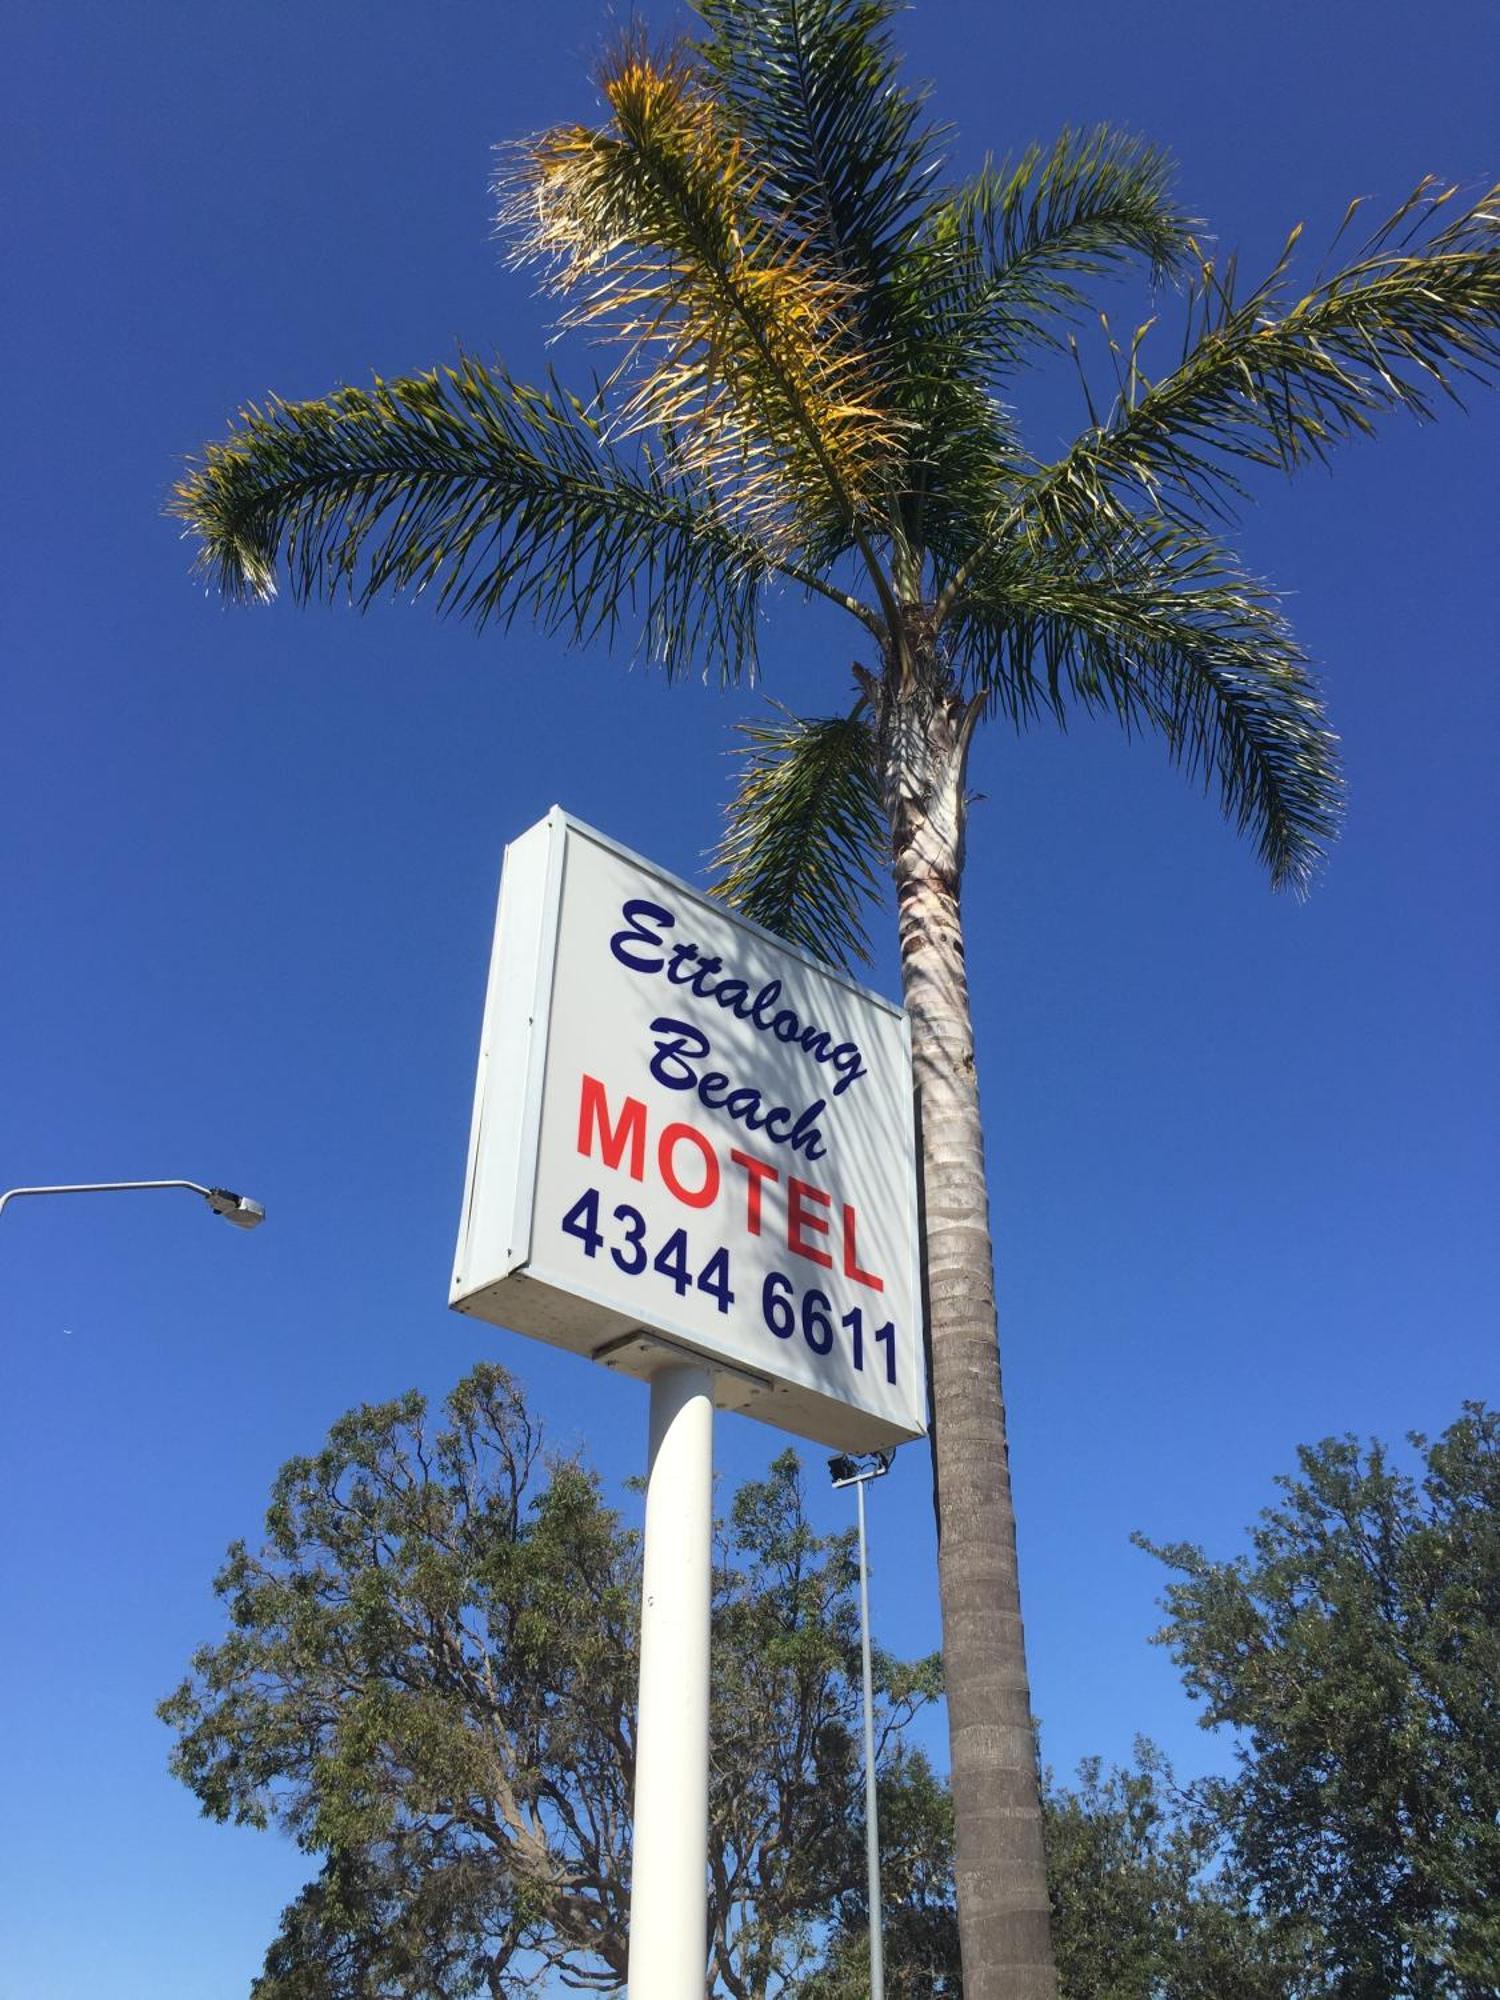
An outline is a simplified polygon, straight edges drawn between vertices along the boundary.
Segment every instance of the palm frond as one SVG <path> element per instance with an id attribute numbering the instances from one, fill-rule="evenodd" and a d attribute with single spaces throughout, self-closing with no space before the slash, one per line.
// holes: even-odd
<path id="1" fill-rule="evenodd" d="M 708 32 L 697 48 L 705 79 L 762 170 L 761 202 L 788 232 L 804 240 L 823 267 L 847 279 L 853 336 L 879 364 L 882 406 L 900 417 L 903 433 L 880 495 L 886 526 L 909 546 L 921 535 L 914 495 L 922 488 L 924 452 L 913 465 L 907 445 L 924 428 L 946 436 L 967 414 L 913 382 L 913 374 L 931 372 L 927 302 L 909 262 L 933 199 L 936 136 L 923 117 L 927 91 L 902 84 L 900 58 L 887 31 L 897 0 L 695 0 Z M 804 546 L 809 565 L 834 565 L 855 543 L 850 523 L 835 510 L 823 510 Z M 952 423 L 928 421 L 935 399 Z"/>
<path id="2" fill-rule="evenodd" d="M 696 0 L 708 33 L 700 48 L 707 82 L 764 170 L 762 198 L 829 268 L 840 270 L 860 288 L 863 306 L 875 306 L 901 244 L 914 231 L 929 198 L 934 136 L 923 121 L 925 91 L 908 89 L 900 82 L 900 59 L 885 28 L 898 9 L 897 0 Z"/>
<path id="3" fill-rule="evenodd" d="M 624 347 L 629 393 L 617 421 L 620 431 L 668 435 L 679 470 L 711 486 L 721 505 L 768 543 L 796 546 L 801 515 L 825 502 L 850 523 L 867 513 L 883 486 L 898 427 L 881 403 L 879 362 L 851 336 L 851 284 L 768 212 L 763 197 L 766 169 L 746 148 L 683 56 L 657 61 L 633 42 L 607 68 L 601 82 L 613 116 L 606 128 L 561 127 L 528 144 L 502 187 L 502 219 L 516 235 L 519 256 L 548 264 L 553 288 L 576 299 L 564 324 L 593 330 Z"/>
<path id="4" fill-rule="evenodd" d="M 879 893 L 878 871 L 886 840 L 873 729 L 862 713 L 808 720 L 777 708 L 770 718 L 740 726 L 745 742 L 737 791 L 727 810 L 727 829 L 713 859 L 720 872 L 714 891 L 748 917 L 826 961 L 844 967 L 869 956 L 862 908 Z"/>
<path id="5" fill-rule="evenodd" d="M 1303 890 L 1339 822 L 1342 796 L 1335 743 L 1303 656 L 1270 593 L 1232 568 L 1212 542 L 1159 519 L 1101 532 L 1090 551 L 1014 550 L 973 582 L 947 635 L 953 658 L 968 684 L 1020 726 L 1045 709 L 1064 720 L 1069 704 L 1113 713 L 1127 731 L 1145 724 L 1163 736 L 1174 760 L 1218 790 L 1222 811 L 1239 830 L 1252 832 L 1274 885 Z"/>
<path id="6" fill-rule="evenodd" d="M 1500 187 L 1449 220 L 1444 220 L 1454 190 L 1427 181 L 1373 234 L 1356 260 L 1289 304 L 1285 287 L 1297 231 L 1268 278 L 1242 298 L 1233 261 L 1222 270 L 1204 261 L 1192 289 L 1181 363 L 1157 381 L 1145 372 L 1142 336 L 1130 342 L 1113 408 L 1059 463 L 1040 472 L 1019 496 L 1018 511 L 1031 519 L 1080 525 L 1134 502 L 1167 509 L 1228 513 L 1242 492 L 1238 466 L 1248 463 L 1290 471 L 1309 459 L 1324 459 L 1335 442 L 1373 431 L 1375 416 L 1395 408 L 1430 417 L 1440 395 L 1454 396 L 1461 377 L 1489 378 L 1500 361 Z"/>
<path id="7" fill-rule="evenodd" d="M 916 236 L 904 246 L 889 291 L 902 302 L 892 314 L 891 371 L 914 427 L 905 454 L 907 536 L 933 557 L 936 588 L 941 590 L 972 550 L 976 522 L 1002 517 L 1019 480 L 1030 470 L 1008 414 L 991 389 L 1035 345 L 1055 345 L 1060 337 L 1052 324 L 1084 304 L 1083 282 L 1130 258 L 1143 260 L 1155 278 L 1175 270 L 1185 253 L 1190 225 L 1172 201 L 1168 157 L 1140 141 L 1099 126 L 1081 133 L 1065 131 L 1049 150 L 1033 147 L 1017 163 L 985 168 L 968 186 L 933 201 Z"/>
<path id="8" fill-rule="evenodd" d="M 1017 161 L 987 167 L 953 197 L 946 213 L 933 223 L 940 240 L 951 243 L 956 284 L 949 312 L 953 336 L 975 352 L 976 361 L 993 372 L 1013 366 L 1031 343 L 1056 344 L 1057 335 L 1046 321 L 1072 315 L 1086 303 L 1080 280 L 1095 278 L 1131 258 L 1145 263 L 1154 282 L 1178 272 L 1191 250 L 1193 224 L 1172 197 L 1173 164 L 1166 153 L 1133 136 L 1100 125 L 1081 131 L 1065 129 L 1048 149 L 1033 145 Z"/>
<path id="9" fill-rule="evenodd" d="M 226 440 L 212 445 L 176 490 L 173 509 L 200 542 L 199 568 L 230 598 L 273 596 L 279 568 L 298 599 L 347 596 L 363 607 L 382 594 L 434 591 L 438 604 L 479 625 L 524 613 L 575 642 L 613 635 L 623 618 L 639 623 L 638 649 L 673 673 L 693 665 L 731 677 L 754 671 L 757 594 L 775 562 L 759 542 L 644 453 L 627 457 L 607 442 L 598 415 L 562 392 L 529 389 L 465 356 L 458 366 L 362 389 L 344 388 L 324 400 L 247 409 Z"/>

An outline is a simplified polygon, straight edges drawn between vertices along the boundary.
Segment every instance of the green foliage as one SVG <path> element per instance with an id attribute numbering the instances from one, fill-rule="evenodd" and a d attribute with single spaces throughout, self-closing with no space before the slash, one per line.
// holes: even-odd
<path id="1" fill-rule="evenodd" d="M 1217 1563 L 1188 1543 L 1152 1550 L 1174 1569 L 1164 1633 L 1209 1726 L 1237 1732 L 1237 1776 L 1180 1786 L 1161 1754 L 1140 1743 L 1133 1766 L 1108 1771 L 1088 1759 L 1072 1787 L 1048 1784 L 1043 1807 L 1061 2000 L 1493 2000 L 1500 1987 L 1500 1538 L 1500 1415 L 1474 1403 L 1438 1440 L 1411 1439 L 1426 1461 L 1420 1479 L 1395 1469 L 1382 1447 L 1337 1438 L 1300 1452 L 1301 1472 L 1253 1530 L 1249 1555 Z M 890 1764 L 881 1786 L 889 1989 L 894 1996 L 958 1993 L 956 1919 L 951 1900 L 951 1808 L 946 1791 L 908 1757 Z M 864 1906 L 858 1884 L 845 1900 L 824 1961 L 796 1990 L 800 2000 L 858 2000 L 868 1989 Z"/>
<path id="2" fill-rule="evenodd" d="M 1256 465 L 1290 472 L 1310 460 L 1324 460 L 1337 442 L 1373 432 L 1376 416 L 1394 409 L 1429 418 L 1460 378 L 1488 379 L 1500 357 L 1500 188 L 1450 213 L 1458 190 L 1428 178 L 1372 233 L 1352 263 L 1334 271 L 1299 298 L 1289 283 L 1299 224 L 1267 278 L 1242 293 L 1236 260 L 1201 259 L 1188 292 L 1180 362 L 1155 381 L 1143 367 L 1149 326 L 1137 330 L 1126 352 L 1110 341 L 1118 385 L 1112 408 L 1058 463 L 1040 472 L 1021 497 L 1024 511 L 1085 527 L 1126 508 L 1133 492 L 1194 519 L 1204 511 L 1226 513 L 1243 494 L 1241 467 Z"/>
<path id="3" fill-rule="evenodd" d="M 260 1551 L 235 1544 L 216 1583 L 230 1626 L 161 1710 L 177 1734 L 172 1765 L 212 1818 L 288 1830 L 323 1867 L 283 1916 L 254 2000 L 448 2000 L 513 1992 L 540 1966 L 583 1988 L 611 1991 L 624 1979 L 639 1550 L 579 1463 L 547 1459 L 514 1381 L 487 1365 L 457 1385 L 436 1428 L 416 1394 L 340 1418 L 321 1453 L 289 1462 L 276 1481 Z M 1242 1557 L 1218 1564 L 1188 1543 L 1154 1550 L 1174 1571 L 1165 1633 L 1207 1723 L 1238 1732 L 1238 1775 L 1185 1788 L 1147 1745 L 1124 1771 L 1085 1763 L 1074 1786 L 1048 1786 L 1044 1819 L 1062 2000 L 1484 2000 L 1500 1990 L 1500 1695 L 1500 1416 L 1474 1404 L 1425 1454 L 1420 1480 L 1346 1438 L 1308 1449 Z M 856 2000 L 868 1987 L 853 1536 L 811 1530 L 794 1452 L 734 1495 L 715 1558 L 710 1977 L 726 1994 Z M 901 1730 L 942 1688 L 937 1659 L 902 1662 L 876 1651 L 886 1984 L 892 2000 L 959 1995 L 951 1797 Z"/>
<path id="4" fill-rule="evenodd" d="M 987 167 L 952 198 L 950 216 L 940 222 L 964 248 L 969 284 L 952 336 L 966 344 L 976 343 L 995 376 L 1061 341 L 1058 322 L 1083 313 L 1089 300 L 1080 283 L 1139 258 L 1155 281 L 1173 276 L 1190 259 L 1192 225 L 1176 205 L 1170 157 L 1145 142 L 1101 126 L 1078 133 L 1065 129 L 1048 149 L 1032 144 L 1016 162 Z"/>
<path id="5" fill-rule="evenodd" d="M 305 402 L 245 410 L 231 439 L 208 448 L 202 466 L 179 486 L 174 509 L 201 541 L 200 567 L 227 597 L 273 596 L 279 558 L 299 599 L 348 595 L 362 606 L 388 591 L 415 596 L 432 588 L 439 606 L 480 626 L 521 614 L 577 643 L 613 635 L 632 618 L 641 651 L 672 673 L 692 665 L 734 677 L 754 670 L 758 591 L 770 567 L 764 551 L 654 457 L 623 452 L 610 441 L 599 412 L 556 386 L 540 393 L 466 356 L 456 366 Z"/>
<path id="6" fill-rule="evenodd" d="M 1105 1772 L 1097 1758 L 1084 1761 L 1074 1789 L 1050 1787 L 1046 1801 L 1046 1836 L 1053 1911 L 1053 1936 L 1063 2000 L 1311 2000 L 1326 1989 L 1307 1980 L 1305 1941 L 1297 1924 L 1276 1924 L 1258 1910 L 1226 1849 L 1223 1789 L 1212 1784 L 1184 1793 L 1164 1759 L 1148 1744 L 1138 1743 L 1134 1766 Z"/>
<path id="7" fill-rule="evenodd" d="M 1334 738 L 1326 728 L 1303 656 L 1270 593 L 1234 569 L 1213 541 L 1156 516 L 1117 523 L 1057 558 L 1044 548 L 999 549 L 974 571 L 955 608 L 948 641 L 973 684 L 990 691 L 993 704 L 1019 723 L 1043 707 L 1065 720 L 1069 708 L 1110 712 L 1127 731 L 1148 727 L 1164 740 L 1172 757 L 1207 788 L 1216 785 L 1226 817 L 1254 835 L 1274 885 L 1305 888 L 1324 841 L 1338 829 L 1342 797 Z M 989 663 L 1003 653 L 1008 671 L 994 678 Z"/>
<path id="8" fill-rule="evenodd" d="M 878 893 L 877 863 L 886 845 L 871 726 L 858 710 L 849 716 L 804 720 L 786 711 L 740 726 L 745 748 L 735 816 L 714 858 L 720 871 L 716 891 L 748 917 L 816 955 L 839 965 L 869 957 L 862 913 L 866 899 Z"/>
<path id="9" fill-rule="evenodd" d="M 858 555 L 885 622 L 896 612 L 896 598 L 871 536 L 909 538 L 914 494 L 890 478 L 893 458 L 914 466 L 924 453 L 918 439 L 942 435 L 960 420 L 988 435 L 992 428 L 990 408 L 936 351 L 922 324 L 933 301 L 922 297 L 911 252 L 933 208 L 933 133 L 924 118 L 924 94 L 901 85 L 899 56 L 887 28 L 898 8 L 889 0 L 702 0 L 708 33 L 702 51 L 706 78 L 764 177 L 764 199 L 779 228 L 844 280 L 844 295 L 820 332 L 831 347 L 852 346 L 865 356 L 892 427 L 877 499 L 863 520 L 809 488 L 795 498 L 807 522 L 807 563 L 828 572 L 850 553 Z M 880 617 L 860 607 L 864 622 L 880 629 Z"/>
<path id="10" fill-rule="evenodd" d="M 283 1916 L 255 2000 L 412 2000 L 513 1992 L 540 1967 L 585 1990 L 615 1991 L 624 1980 L 637 1658 L 638 1548 L 579 1463 L 547 1459 L 516 1385 L 499 1367 L 481 1366 L 455 1387 L 435 1428 L 419 1395 L 349 1413 L 316 1456 L 291 1460 L 276 1480 L 261 1550 L 234 1545 L 216 1583 L 230 1626 L 160 1710 L 177 1735 L 171 1765 L 213 1819 L 289 1831 L 323 1868 Z M 820 1538 L 806 1524 L 797 1458 L 789 1453 L 736 1497 L 716 1567 L 710 1914 L 714 1973 L 728 1993 L 764 1992 L 798 1965 L 860 1868 L 859 1659 L 850 1535 Z M 935 1664 L 879 1662 L 882 1756 L 894 1760 L 900 1726 L 938 1691 Z"/>
<path id="11" fill-rule="evenodd" d="M 626 1890 L 619 1843 L 629 1820 L 630 1716 L 636 1676 L 634 1547 L 580 1466 L 563 1460 L 539 1483 L 540 1442 L 515 1385 L 499 1367 L 480 1367 L 455 1388 L 435 1435 L 420 1396 L 356 1410 L 337 1422 L 320 1454 L 291 1461 L 276 1479 L 260 1552 L 235 1544 L 214 1586 L 231 1616 L 227 1636 L 195 1655 L 192 1673 L 160 1711 L 178 1735 L 171 1765 L 212 1818 L 286 1829 L 310 1852 L 330 1856 L 334 1872 L 288 1913 L 282 1958 L 299 1936 L 360 1953 L 401 1991 L 409 1958 L 429 1969 L 453 1942 L 441 1912 L 460 1900 L 476 1926 L 469 1944 L 496 1968 L 527 1952 L 582 1969 L 596 1985 L 622 1972 Z M 379 1899 L 350 1901 L 361 1880 Z"/>
<path id="12" fill-rule="evenodd" d="M 962 1992 L 953 1878 L 953 1813 L 950 1793 L 920 1751 L 900 1750 L 882 1771 L 877 1793 L 881 1851 L 882 1944 L 888 2000 L 951 2000 Z M 867 1895 L 863 1879 L 843 1897 L 820 1963 L 791 1990 L 796 2000 L 867 2000 L 870 1985 Z"/>
<path id="13" fill-rule="evenodd" d="M 176 508 L 200 541 L 203 566 L 227 594 L 269 594 L 279 567 L 299 596 L 424 592 L 475 624 L 522 614 L 572 641 L 623 634 L 670 671 L 749 672 L 763 586 L 785 580 L 845 607 L 878 645 L 861 795 L 850 762 L 857 738 L 824 721 L 756 738 L 730 822 L 728 892 L 804 943 L 826 921 L 832 958 L 858 956 L 870 853 L 847 829 L 884 790 L 882 730 L 915 674 L 1020 726 L 1082 704 L 1156 732 L 1254 839 L 1275 883 L 1303 886 L 1338 815 L 1333 738 L 1275 600 L 1203 532 L 1242 500 L 1249 468 L 1294 469 L 1398 408 L 1426 416 L 1464 377 L 1485 378 L 1500 355 L 1500 246 L 1494 192 L 1468 205 L 1431 180 L 1301 296 L 1291 278 L 1297 234 L 1263 282 L 1242 288 L 1234 261 L 1203 254 L 1158 149 L 1102 127 L 1071 133 L 952 186 L 920 92 L 902 82 L 887 0 L 699 0 L 702 34 L 660 59 L 633 33 L 600 72 L 607 122 L 562 127 L 510 150 L 501 206 L 520 258 L 539 259 L 568 303 L 565 322 L 614 343 L 619 362 L 591 402 L 531 389 L 470 359 L 423 377 L 247 412 L 181 485 Z M 1029 457 L 1002 397 L 1022 363 L 1068 342 L 1097 282 L 1135 268 L 1154 284 L 1187 276 L 1176 361 L 1158 371 L 1152 318 L 1121 344 L 1106 330 L 1107 395 L 1084 383 L 1089 425 L 1055 463 Z M 838 795 L 811 836 L 806 789 L 832 752 Z M 818 871 L 810 892 L 797 881 L 810 851 Z"/>
<path id="14" fill-rule="evenodd" d="M 1226 1850 L 1225 1794 L 1217 1785 L 1182 1791 L 1161 1754 L 1142 1742 L 1132 1767 L 1105 1771 L 1097 1758 L 1085 1761 L 1072 1788 L 1048 1782 L 1043 1801 L 1059 2000 L 1322 2000 L 1329 1990 L 1311 1974 L 1304 1927 L 1270 1918 L 1259 1911 Z M 883 1936 L 887 1991 L 892 2000 L 951 2000 L 962 1992 L 953 1886 L 952 1809 L 949 1792 L 918 1754 L 893 1758 L 881 1783 Z M 869 1987 L 867 1914 L 862 1885 L 845 1898 L 821 1964 L 793 1989 L 797 2000 L 865 2000 Z"/>
<path id="15" fill-rule="evenodd" d="M 494 1942 L 505 1923 L 505 1877 L 472 1856 L 451 1853 L 440 1862 L 431 1850 L 415 1858 L 393 1842 L 356 1852 L 338 1851 L 286 1910 L 259 1977 L 252 1982 L 249 2000 L 407 2000 L 412 1997 L 516 1992 L 517 1982 L 507 1982 L 511 1956 Z"/>
<path id="16" fill-rule="evenodd" d="M 923 125 L 921 96 L 901 87 L 898 56 L 886 28 L 900 7 L 887 0 L 697 0 L 706 29 L 701 56 L 707 85 L 767 175 L 762 198 L 788 230 L 849 276 L 861 302 L 876 299 L 898 269 L 905 244 L 922 220 L 927 201 L 932 135 Z"/>
<path id="17" fill-rule="evenodd" d="M 1282 1479 L 1283 1501 L 1261 1515 L 1246 1556 L 1218 1563 L 1189 1543 L 1153 1549 L 1174 1571 L 1164 1632 L 1190 1691 L 1204 1702 L 1203 1724 L 1237 1731 L 1240 1773 L 1228 1802 L 1238 1866 L 1267 1911 L 1304 1918 L 1319 1934 L 1319 1960 L 1336 2000 L 1488 2000 L 1500 1983 L 1500 1521 L 1500 1415 L 1475 1404 L 1435 1442 L 1412 1436 L 1426 1463 L 1420 1481 L 1394 1467 L 1382 1446 L 1335 1438 L 1300 1452 L 1300 1477 Z"/>
<path id="18" fill-rule="evenodd" d="M 798 1456 L 787 1450 L 775 1461 L 765 1481 L 748 1484 L 734 1498 L 715 1607 L 711 1773 L 712 1875 L 716 1911 L 734 1916 L 714 1925 L 710 1967 L 731 1991 L 758 1995 L 776 1989 L 813 1947 L 812 1928 L 863 1875 L 860 1667 L 853 1532 L 819 1538 L 806 1523 Z M 877 1764 L 892 1767 L 904 1723 L 942 1690 L 936 1657 L 903 1663 L 877 1651 L 873 1667 L 878 1706 Z M 765 1866 L 768 1841 L 780 1856 L 774 1868 Z"/>

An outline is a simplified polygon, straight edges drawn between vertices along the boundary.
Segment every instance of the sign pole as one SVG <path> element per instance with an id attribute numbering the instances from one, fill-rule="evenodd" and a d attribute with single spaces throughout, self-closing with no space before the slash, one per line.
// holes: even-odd
<path id="1" fill-rule="evenodd" d="M 672 1361 L 651 1375 L 649 1459 L 645 1514 L 628 1987 L 635 2000 L 704 2000 L 707 1957 L 708 1754 L 709 1733 L 713 1376 L 709 1366 Z"/>

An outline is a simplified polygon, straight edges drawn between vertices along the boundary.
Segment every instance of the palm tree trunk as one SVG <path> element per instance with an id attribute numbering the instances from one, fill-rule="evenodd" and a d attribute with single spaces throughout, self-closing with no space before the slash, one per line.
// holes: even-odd
<path id="1" fill-rule="evenodd" d="M 892 835 L 904 996 L 911 1024 L 923 1162 L 943 1650 L 949 1715 L 960 1936 L 965 2000 L 1053 2000 L 1056 1993 L 1042 1835 L 1039 1772 L 1024 1649 L 999 1356 L 985 1169 L 959 901 L 963 854 L 965 764 L 976 709 L 965 704 L 930 657 L 898 682 L 892 669 L 882 685 L 881 730 L 887 807 Z"/>

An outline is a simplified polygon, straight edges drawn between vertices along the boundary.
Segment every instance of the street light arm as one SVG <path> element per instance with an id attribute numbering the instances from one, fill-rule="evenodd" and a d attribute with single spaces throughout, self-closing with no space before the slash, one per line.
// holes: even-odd
<path id="1" fill-rule="evenodd" d="M 264 1209 L 259 1203 L 224 1188 L 212 1188 L 184 1179 L 141 1180 L 12 1188 L 0 1193 L 0 1213 L 11 1199 L 25 1196 L 163 1189 L 180 1189 L 193 1192 L 203 1197 L 215 1212 L 241 1227 L 252 1228 L 264 1219 Z"/>

